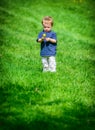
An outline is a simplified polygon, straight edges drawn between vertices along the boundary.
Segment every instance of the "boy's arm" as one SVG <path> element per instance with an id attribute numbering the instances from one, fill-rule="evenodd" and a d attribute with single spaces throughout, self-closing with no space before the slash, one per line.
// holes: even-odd
<path id="1" fill-rule="evenodd" d="M 46 41 L 53 43 L 56 43 L 56 40 L 51 38 L 46 38 Z"/>
<path id="2" fill-rule="evenodd" d="M 44 39 L 40 38 L 36 41 L 39 42 L 41 43 L 43 40 Z"/>
<path id="3" fill-rule="evenodd" d="M 41 38 L 37 39 L 38 40 L 36 41 L 41 43 L 44 39 L 45 41 L 46 35 L 47 34 L 43 34 L 43 36 Z"/>
<path id="4" fill-rule="evenodd" d="M 44 40 L 48 41 L 46 42 L 56 43 L 57 41 L 55 38 L 54 36 L 54 38 L 46 37 L 46 34 L 43 34 L 41 38 L 37 39 L 37 42 L 41 42 L 40 43 Z"/>

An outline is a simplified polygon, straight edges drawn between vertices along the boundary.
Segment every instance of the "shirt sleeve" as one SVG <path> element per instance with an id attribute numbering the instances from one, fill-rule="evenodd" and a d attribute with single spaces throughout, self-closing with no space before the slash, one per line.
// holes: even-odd
<path id="1" fill-rule="evenodd" d="M 56 40 L 56 44 L 57 42 L 57 36 L 55 32 L 52 33 L 52 38 Z"/>

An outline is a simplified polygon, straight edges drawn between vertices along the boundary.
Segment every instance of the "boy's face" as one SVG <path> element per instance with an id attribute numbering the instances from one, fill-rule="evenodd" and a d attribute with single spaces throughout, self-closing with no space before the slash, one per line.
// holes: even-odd
<path id="1" fill-rule="evenodd" d="M 45 32 L 47 32 L 51 31 L 51 29 L 52 27 L 50 22 L 43 22 L 43 28 Z"/>

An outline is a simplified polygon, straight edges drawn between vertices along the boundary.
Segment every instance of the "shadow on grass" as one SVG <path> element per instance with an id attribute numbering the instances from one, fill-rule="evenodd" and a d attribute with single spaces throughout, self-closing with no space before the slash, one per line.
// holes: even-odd
<path id="1" fill-rule="evenodd" d="M 67 110 L 65 114 L 58 118 L 56 117 L 52 117 L 52 116 L 42 112 L 38 113 L 40 112 L 37 113 L 36 118 L 35 120 L 30 121 L 30 123 L 29 123 L 23 119 L 17 118 L 19 119 L 15 119 L 15 121 L 11 121 L 11 122 L 7 120 L 6 121 L 6 116 L 7 116 L 9 115 L 5 115 L 5 119 L 2 120 L 0 124 L 2 129 L 3 130 L 17 130 L 21 129 L 26 130 L 72 130 L 70 129 L 79 130 L 94 130 L 95 127 L 94 120 L 95 122 L 94 117 L 95 113 L 89 113 L 87 117 L 86 115 L 85 117 L 86 111 L 84 111 L 82 116 L 78 115 L 80 112 L 76 114 L 75 113 L 71 115 L 69 115 L 72 112 Z M 16 113 L 8 113 L 12 115 L 10 116 L 16 116 Z M 66 113 L 68 112 L 68 114 Z M 66 115 L 67 114 L 67 117 Z"/>
<path id="2" fill-rule="evenodd" d="M 19 129 L 28 130 L 72 130 L 70 129 L 77 130 L 94 130 L 95 126 L 95 116 L 94 105 L 92 109 L 90 106 L 90 108 L 86 106 L 81 103 L 75 103 L 72 108 L 66 108 L 64 105 L 60 108 L 59 106 L 58 108 L 61 109 L 57 111 L 61 111 L 61 115 L 57 116 L 59 115 L 56 116 L 56 112 L 54 116 L 46 112 L 43 112 L 40 108 L 40 107 L 45 106 L 46 109 L 46 107 L 50 107 L 54 104 L 56 105 L 64 104 L 64 101 L 62 100 L 56 100 L 38 104 L 35 99 L 35 103 L 30 105 L 30 108 L 32 108 L 37 105 L 39 105 L 38 109 L 29 109 L 29 110 L 31 114 L 29 114 L 27 108 L 24 104 L 20 106 L 20 103 L 18 106 L 20 107 L 17 107 L 17 102 L 10 103 L 11 101 L 12 95 L 10 95 L 9 91 L 15 87 L 14 85 L 10 84 L 8 88 L 8 86 L 0 89 L 0 106 L 1 110 L 0 115 L 0 126 L 1 130 L 21 130 Z M 24 114 L 25 110 L 28 118 L 23 117 L 22 114 Z M 17 85 L 17 88 L 21 90 L 22 86 Z M 17 91 L 13 91 L 16 89 L 12 90 L 12 93 L 18 94 Z M 19 113 L 18 111 L 14 111 L 14 107 L 15 109 L 20 109 Z M 10 97 L 10 100 L 7 100 L 8 97 Z M 32 117 L 32 114 L 35 115 L 35 117 Z M 25 90 L 22 92 L 25 93 Z M 19 98 L 18 100 L 20 100 Z"/>

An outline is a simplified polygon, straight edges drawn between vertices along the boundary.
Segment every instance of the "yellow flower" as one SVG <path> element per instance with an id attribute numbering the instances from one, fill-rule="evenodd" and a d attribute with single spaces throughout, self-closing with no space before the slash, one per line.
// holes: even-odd
<path id="1" fill-rule="evenodd" d="M 46 34 L 44 32 L 43 37 L 46 37 Z"/>

